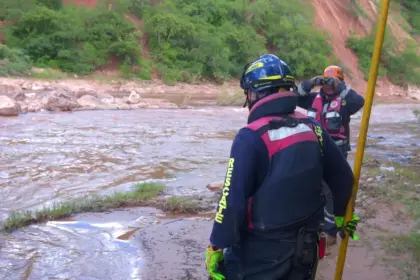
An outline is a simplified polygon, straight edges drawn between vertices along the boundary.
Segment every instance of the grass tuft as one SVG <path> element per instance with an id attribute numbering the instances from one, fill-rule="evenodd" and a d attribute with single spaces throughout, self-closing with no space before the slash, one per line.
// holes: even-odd
<path id="1" fill-rule="evenodd" d="M 142 183 L 134 185 L 133 191 L 125 193 L 117 192 L 111 195 L 103 196 L 94 196 L 79 198 L 64 202 L 54 204 L 51 206 L 35 211 L 12 212 L 3 225 L 2 230 L 6 232 L 11 232 L 20 228 L 33 224 L 45 222 L 51 220 L 66 218 L 78 213 L 87 212 L 100 212 L 114 208 L 144 206 L 149 206 L 151 202 L 164 192 L 166 188 L 163 185 L 155 183 Z"/>

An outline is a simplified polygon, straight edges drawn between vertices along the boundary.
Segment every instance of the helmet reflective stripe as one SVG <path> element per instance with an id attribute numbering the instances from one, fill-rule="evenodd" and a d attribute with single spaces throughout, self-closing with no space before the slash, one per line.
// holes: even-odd
<path id="1" fill-rule="evenodd" d="M 258 63 L 254 63 L 249 66 L 245 73 L 245 75 L 251 71 L 256 70 L 254 69 L 260 68 L 264 66 L 264 63 L 260 62 L 256 62 Z"/>
<path id="2" fill-rule="evenodd" d="M 271 80 L 280 79 L 283 77 L 280 75 L 275 75 L 271 76 L 262 78 L 259 79 L 261 80 Z"/>

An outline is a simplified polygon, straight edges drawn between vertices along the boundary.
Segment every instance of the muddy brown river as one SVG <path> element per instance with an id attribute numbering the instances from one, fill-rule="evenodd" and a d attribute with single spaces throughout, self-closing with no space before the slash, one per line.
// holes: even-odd
<path id="1" fill-rule="evenodd" d="M 237 130 L 245 123 L 247 111 L 240 108 L 222 107 L 201 107 L 193 109 L 173 110 L 147 109 L 128 111 L 85 111 L 70 113 L 46 113 L 27 114 L 14 118 L 0 118 L 0 223 L 13 210 L 33 210 L 63 200 L 89 194 L 105 194 L 111 192 L 128 190 L 135 183 L 146 181 L 161 182 L 168 186 L 168 193 L 176 195 L 213 195 L 204 187 L 210 182 L 223 179 L 231 142 Z M 206 279 L 203 267 L 203 252 L 212 222 L 206 218 L 172 219 L 163 219 L 160 210 L 141 208 L 121 210 L 98 214 L 81 214 L 67 221 L 57 221 L 28 227 L 8 235 L 0 236 L 0 279 Z M 411 110 L 419 105 L 380 104 L 373 107 L 367 152 L 376 153 L 379 158 L 396 160 L 403 164 L 409 163 L 419 149 L 420 126 Z M 352 121 L 353 150 L 354 154 L 361 114 L 357 114 Z"/>

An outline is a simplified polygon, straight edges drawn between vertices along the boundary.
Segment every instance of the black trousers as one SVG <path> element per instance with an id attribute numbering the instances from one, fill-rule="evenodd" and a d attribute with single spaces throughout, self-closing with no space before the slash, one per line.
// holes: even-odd
<path id="1" fill-rule="evenodd" d="M 317 222 L 316 227 L 312 227 L 310 231 L 294 236 L 285 239 L 252 237 L 242 241 L 240 245 L 230 247 L 226 250 L 224 255 L 225 259 L 223 272 L 227 280 L 308 280 L 315 279 L 316 270 L 318 259 L 318 242 L 319 222 Z"/>
<path id="2" fill-rule="evenodd" d="M 335 223 L 334 214 L 334 210 L 333 197 L 330 189 L 327 184 L 323 181 L 322 188 L 322 189 L 325 201 L 324 216 L 324 220 L 322 225 L 323 231 L 327 234 L 331 236 L 336 236 L 338 230 Z"/>

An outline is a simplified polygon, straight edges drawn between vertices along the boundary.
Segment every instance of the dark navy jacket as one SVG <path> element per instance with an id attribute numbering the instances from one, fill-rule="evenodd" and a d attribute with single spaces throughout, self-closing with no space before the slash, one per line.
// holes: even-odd
<path id="1" fill-rule="evenodd" d="M 346 135 L 350 140 L 350 130 L 349 123 L 350 125 L 351 116 L 357 113 L 364 105 L 364 98 L 355 91 L 351 89 L 345 98 L 346 101 L 346 105 L 341 107 L 340 115 L 342 116 L 342 120 L 345 130 Z M 298 106 L 302 108 L 307 110 L 312 107 L 315 97 L 321 92 L 321 96 L 326 97 L 322 90 L 319 92 L 311 92 L 312 89 L 310 83 L 309 79 L 301 83 L 299 87 L 301 89 L 307 94 L 303 96 L 298 96 Z M 328 100 L 324 97 L 324 102 L 328 102 Z"/>
<path id="2" fill-rule="evenodd" d="M 252 229 L 249 229 L 246 219 L 249 199 L 263 183 L 268 171 L 270 162 L 267 149 L 261 137 L 254 131 L 248 128 L 241 128 L 235 138 L 232 145 L 228 170 L 226 175 L 225 184 L 229 184 L 229 191 L 222 196 L 218 208 L 218 212 L 222 204 L 223 219 L 216 217 L 220 221 L 215 221 L 209 242 L 219 248 L 226 248 L 240 243 L 241 238 L 247 238 L 247 235 L 252 234 Z M 323 178 L 332 190 L 334 201 L 335 216 L 343 216 L 351 194 L 351 189 L 353 182 L 353 173 L 346 160 L 327 132 L 322 129 L 323 145 L 322 149 L 324 155 L 322 159 L 323 171 Z M 283 93 L 277 93 L 275 98 L 268 102 L 264 102 L 268 97 L 261 100 L 255 104 L 249 116 L 248 124 L 262 117 L 267 116 L 290 114 L 294 112 L 297 104 L 297 97 L 288 95 L 286 100 Z M 299 201 L 292 202 L 300 207 L 306 207 L 305 202 Z M 309 160 L 305 158 L 292 157 L 289 161 Z M 321 197 L 321 179 L 319 185 L 319 197 Z M 309 121 L 320 126 L 314 119 Z M 317 221 L 323 218 L 317 217 Z"/>

